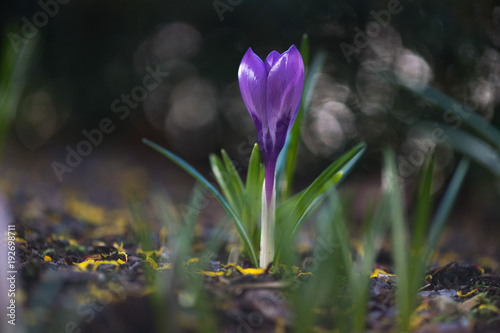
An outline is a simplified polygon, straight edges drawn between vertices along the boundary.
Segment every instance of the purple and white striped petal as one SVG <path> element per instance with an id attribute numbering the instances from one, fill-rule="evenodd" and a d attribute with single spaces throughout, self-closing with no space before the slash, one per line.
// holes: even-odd
<path id="1" fill-rule="evenodd" d="M 273 65 L 268 73 L 266 94 L 266 103 L 268 123 L 270 130 L 281 136 L 286 136 L 298 111 L 300 105 L 304 81 L 304 65 L 300 54 L 296 47 L 292 46 L 277 59 L 275 59 Z M 283 146 L 280 143 L 285 141 L 280 137 L 276 137 L 275 144 L 278 144 L 277 150 L 281 150 Z"/>
<path id="2" fill-rule="evenodd" d="M 240 90 L 245 104 L 257 128 L 257 133 L 261 132 L 263 127 L 267 128 L 268 125 L 266 107 L 266 98 L 267 72 L 264 64 L 260 58 L 249 48 L 242 60 L 239 68 L 238 77 Z"/>
<path id="3" fill-rule="evenodd" d="M 256 125 L 259 145 L 263 156 L 266 172 L 265 180 L 266 196 L 270 199 L 274 182 L 276 161 L 285 143 L 287 135 L 294 121 L 300 105 L 304 81 L 304 65 L 300 53 L 293 44 L 283 55 L 273 50 L 267 57 L 265 63 L 249 48 L 241 62 L 238 75 L 241 93 L 246 106 Z"/>

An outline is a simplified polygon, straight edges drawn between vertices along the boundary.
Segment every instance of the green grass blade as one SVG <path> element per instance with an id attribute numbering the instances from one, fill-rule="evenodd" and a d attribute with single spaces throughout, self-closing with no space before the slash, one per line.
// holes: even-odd
<path id="1" fill-rule="evenodd" d="M 352 332 L 360 333 L 365 332 L 366 320 L 366 314 L 368 309 L 367 302 L 369 294 L 369 289 L 370 281 L 369 277 L 375 263 L 377 254 L 378 254 L 388 227 L 387 209 L 388 205 L 387 198 L 383 198 L 381 203 L 377 206 L 373 215 L 366 220 L 366 227 L 363 233 L 363 254 L 358 265 L 351 265 L 351 271 L 349 279 L 349 283 L 352 294 L 352 301 L 353 313 L 351 319 Z"/>
<path id="2" fill-rule="evenodd" d="M 221 204 L 231 218 L 239 234 L 244 246 L 248 249 L 251 261 L 257 268 L 258 262 L 257 251 L 253 245 L 249 235 L 243 224 L 227 201 L 208 180 L 189 164 L 181 158 L 166 149 L 147 139 L 143 138 L 142 142 L 168 158 L 183 169 L 206 187 L 216 198 Z"/>
<path id="3" fill-rule="evenodd" d="M 180 228 L 181 216 L 180 212 L 172 200 L 167 190 L 162 188 L 157 188 L 159 189 L 154 189 L 150 195 L 151 197 L 151 202 L 153 209 L 156 213 L 160 220 L 168 230 L 168 233 L 175 234 L 178 230 Z"/>
<path id="4" fill-rule="evenodd" d="M 300 53 L 302 57 L 304 64 L 305 73 L 307 74 L 308 69 L 309 65 L 310 45 L 309 47 L 309 37 L 306 33 L 302 36 L 300 48 Z"/>
<path id="5" fill-rule="evenodd" d="M 432 222 L 432 225 L 427 244 L 427 248 L 425 256 L 426 262 L 429 260 L 432 253 L 436 247 L 440 236 L 443 230 L 446 221 L 459 190 L 464 179 L 470 164 L 470 160 L 464 157 L 459 163 L 448 186 L 441 203 Z"/>
<path id="6" fill-rule="evenodd" d="M 318 223 L 318 233 L 324 241 L 328 241 L 328 237 L 331 235 L 333 248 L 330 249 L 329 257 L 319 265 L 324 266 L 318 269 L 318 274 L 324 275 L 320 279 L 326 280 L 325 283 L 330 285 L 325 288 L 329 291 L 328 304 L 339 314 L 332 322 L 337 332 L 352 332 L 349 326 L 350 322 L 349 318 L 353 313 L 345 309 L 352 309 L 352 304 L 349 295 L 352 291 L 348 289 L 348 282 L 350 279 L 350 269 L 353 265 L 348 231 L 342 203 L 339 196 L 334 189 L 328 195 L 328 200 L 324 210 L 319 214 Z M 324 284 L 320 284 L 320 293 L 321 291 Z M 325 270 L 321 272 L 321 268 Z"/>
<path id="7" fill-rule="evenodd" d="M 362 142 L 344 154 L 334 162 L 326 169 L 316 179 L 303 193 L 298 200 L 287 221 L 287 223 L 294 225 L 291 236 L 293 238 L 296 234 L 302 225 L 304 220 L 301 218 L 316 198 L 324 193 L 341 179 L 343 172 L 343 168 L 349 165 L 353 165 L 352 161 L 356 162 L 365 151 L 366 144 Z"/>
<path id="8" fill-rule="evenodd" d="M 0 57 L 0 157 L 3 152 L 3 145 L 11 125 L 13 121 L 24 90 L 27 82 L 29 73 L 34 61 L 35 56 L 38 49 L 38 37 L 22 45 L 17 52 L 11 44 L 9 38 L 5 35 L 2 41 L 1 49 L 3 53 Z M 19 30 L 19 26 L 11 25 L 4 31 L 12 31 Z"/>
<path id="9" fill-rule="evenodd" d="M 341 156 L 326 169 L 323 172 L 310 186 L 287 200 L 279 206 L 276 213 L 277 215 L 276 227 L 281 231 L 277 233 L 275 258 L 274 262 L 278 262 L 284 252 L 285 247 L 292 243 L 291 242 L 309 216 L 311 215 L 320 204 L 324 197 L 326 191 L 342 181 L 355 165 L 366 149 L 366 144 L 362 142 Z"/>
<path id="10" fill-rule="evenodd" d="M 416 293 L 421 284 L 426 266 L 425 253 L 425 242 L 430 216 L 432 204 L 432 200 L 431 196 L 433 173 L 434 158 L 427 159 L 422 169 L 418 186 L 416 207 L 414 213 L 412 240 L 412 247 L 409 257 L 407 283 L 409 298 L 407 301 L 408 305 L 411 311 L 416 305 Z"/>
<path id="11" fill-rule="evenodd" d="M 227 170 L 223 162 L 218 156 L 214 154 L 210 154 L 209 159 L 212 171 L 217 182 L 221 189 L 224 196 L 237 215 L 241 218 L 241 203 L 235 191 L 234 187 L 232 183 L 230 174 Z"/>
<path id="12" fill-rule="evenodd" d="M 413 250 L 415 255 L 423 249 L 425 240 L 425 234 L 427 230 L 430 217 L 432 200 L 431 199 L 431 191 L 433 172 L 434 159 L 432 158 L 427 161 L 422 171 L 419 183 L 419 189 L 417 195 L 417 200 L 414 215 L 412 239 L 413 237 Z"/>
<path id="13" fill-rule="evenodd" d="M 395 272 L 398 277 L 398 284 L 396 296 L 396 302 L 399 313 L 399 332 L 407 332 L 409 328 L 410 316 L 413 309 L 413 299 L 417 296 L 410 292 L 409 267 L 408 262 L 409 258 L 407 244 L 408 237 L 405 228 L 405 224 L 403 199 L 403 194 L 400 185 L 400 180 L 396 166 L 394 154 L 392 150 L 386 149 L 384 152 L 384 170 L 383 181 L 385 193 L 388 199 L 389 205 L 389 211 L 392 229 L 392 251 L 394 259 Z"/>
<path id="14" fill-rule="evenodd" d="M 453 128 L 443 124 L 431 122 L 421 122 L 425 127 L 433 129 L 438 128 L 443 131 L 443 136 L 446 141 L 454 150 L 463 154 L 489 170 L 496 176 L 500 178 L 500 154 L 493 148 L 489 145 L 468 133 Z"/>
<path id="15" fill-rule="evenodd" d="M 232 187 L 232 191 L 236 197 L 235 202 L 236 200 L 239 204 L 240 209 L 242 209 L 244 202 L 244 188 L 243 183 L 239 174 L 229 156 L 225 150 L 222 150 L 221 152 L 226 169 L 229 174 L 230 179 Z"/>
<path id="16" fill-rule="evenodd" d="M 318 192 L 314 193 L 314 188 L 309 194 L 307 190 L 304 194 L 304 197 L 301 197 L 298 202 L 296 208 L 297 208 L 297 212 L 301 212 L 300 207 L 305 207 L 305 210 L 301 213 L 298 214 L 299 218 L 294 227 L 292 231 L 292 238 L 295 236 L 308 218 L 316 209 L 320 205 L 323 194 L 330 188 L 337 184 L 343 176 L 343 172 L 341 171 L 335 174 L 329 179 L 326 182 L 320 189 Z M 291 215 L 294 216 L 294 211 L 292 211 Z"/>
<path id="17" fill-rule="evenodd" d="M 243 208 L 244 214 L 243 213 L 245 223 L 256 248 L 259 248 L 260 236 L 258 232 L 258 224 L 260 216 L 262 190 L 265 172 L 264 167 L 261 163 L 260 153 L 258 145 L 255 144 L 251 154 L 248 170 L 245 189 L 245 203 Z"/>
<path id="18" fill-rule="evenodd" d="M 500 155 L 492 148 L 488 145 L 474 137 L 464 132 L 458 131 L 450 130 L 446 132 L 449 138 L 448 141 L 455 150 L 464 154 L 474 160 L 481 165 L 488 169 L 498 177 L 500 177 Z"/>
<path id="19" fill-rule="evenodd" d="M 302 195 L 306 192 L 307 188 L 301 191 L 288 199 L 281 203 L 277 210 L 277 222 L 279 222 L 287 219 L 291 211 L 297 204 Z M 342 178 L 336 182 L 336 185 L 340 184 L 347 176 L 352 170 L 361 156 L 362 156 L 362 153 L 358 153 L 355 157 L 350 159 L 342 168 Z M 325 185 L 325 191 L 330 187 L 327 185 Z M 356 147 L 352 148 L 356 150 Z M 328 166 L 331 167 L 332 165 Z"/>
<path id="20" fill-rule="evenodd" d="M 399 85 L 407 89 L 413 93 L 438 106 L 445 111 L 450 113 L 457 117 L 457 120 L 462 121 L 484 137 L 489 140 L 490 143 L 494 145 L 497 150 L 500 149 L 500 131 L 493 126 L 486 120 L 473 111 L 447 95 L 429 86 L 419 83 L 415 83 L 415 81 L 406 77 L 402 80 L 398 80 L 393 72 L 386 71 L 379 74 L 391 83 Z M 402 74 L 397 74 L 398 76 L 402 77 Z"/>
<path id="21" fill-rule="evenodd" d="M 293 332 L 312 332 L 318 313 L 315 309 L 319 308 L 337 313 L 348 308 L 345 295 L 342 295 L 344 285 L 346 269 L 350 266 L 350 262 L 345 263 L 349 258 L 349 247 L 347 243 L 348 238 L 346 232 L 340 204 L 337 196 L 333 193 L 329 197 L 328 205 L 323 205 L 315 224 L 316 233 L 321 241 L 316 243 L 314 253 L 322 253 L 320 258 L 314 257 L 316 263 L 310 270 L 314 273 L 308 282 L 301 285 L 291 296 L 295 314 L 294 319 Z M 342 329 L 345 321 L 343 316 L 335 316 L 328 324 L 331 331 L 348 332 L 348 330 Z M 327 249 L 323 244 L 329 244 Z"/>

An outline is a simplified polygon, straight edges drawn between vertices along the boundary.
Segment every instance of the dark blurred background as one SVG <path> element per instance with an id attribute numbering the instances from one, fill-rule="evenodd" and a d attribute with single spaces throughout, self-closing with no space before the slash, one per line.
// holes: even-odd
<path id="1" fill-rule="evenodd" d="M 245 165 L 251 145 L 255 142 L 255 129 L 241 99 L 237 82 L 237 70 L 244 52 L 250 47 L 263 58 L 272 50 L 283 52 L 292 44 L 299 45 L 304 32 L 310 36 L 311 57 L 320 50 L 326 51 L 327 56 L 304 127 L 297 168 L 299 188 L 314 177 L 337 156 L 357 142 L 365 140 L 370 148 L 350 179 L 353 194 L 360 197 L 376 194 L 379 184 L 381 147 L 391 145 L 396 149 L 399 164 L 414 163 L 417 170 L 404 176 L 410 187 L 418 173 L 419 162 L 411 162 L 427 151 L 421 132 L 411 128 L 417 121 L 432 116 L 432 105 L 379 79 L 376 73 L 382 70 L 395 70 L 409 75 L 446 93 L 500 127 L 498 109 L 500 98 L 500 3 L 496 1 L 412 1 L 408 0 L 354 1 L 350 0 L 322 1 L 179 0 L 175 1 L 35 1 L 7 0 L 0 11 L 2 34 L 10 36 L 20 43 L 32 43 L 30 33 L 38 38 L 38 52 L 16 116 L 9 143 L 7 162 L 17 159 L 30 166 L 21 178 L 43 169 L 43 179 L 61 185 L 53 171 L 52 161 L 64 162 L 67 146 L 74 148 L 87 137 L 81 132 L 99 128 L 103 118 L 110 118 L 114 128 L 72 172 L 63 174 L 64 182 L 84 182 L 95 196 L 92 186 L 112 178 L 116 170 L 127 165 L 141 166 L 153 160 L 159 173 L 168 163 L 140 143 L 140 138 L 147 137 L 165 146 L 206 171 L 208 154 L 226 148 L 234 159 Z M 500 217 L 497 205 L 500 189 L 498 178 L 476 165 L 469 176 L 459 203 L 464 223 L 472 228 L 498 228 Z M 438 147 L 438 173 L 442 182 L 451 174 L 458 158 L 445 143 Z M 122 153 L 123 159 L 113 163 L 103 162 L 102 157 Z M 166 181 L 189 180 L 180 171 Z M 159 73 L 156 80 L 144 80 L 153 72 Z M 111 183 L 117 186 L 124 182 L 121 178 Z M 99 178 L 93 171 L 106 170 Z"/>

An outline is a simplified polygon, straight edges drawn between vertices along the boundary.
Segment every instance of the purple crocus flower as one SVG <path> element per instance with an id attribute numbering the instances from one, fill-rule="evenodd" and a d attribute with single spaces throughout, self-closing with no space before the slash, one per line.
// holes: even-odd
<path id="1" fill-rule="evenodd" d="M 302 58 L 296 47 L 292 45 L 287 51 L 281 54 L 273 50 L 267 57 L 265 63 L 249 48 L 241 61 L 238 74 L 240 90 L 246 106 L 256 126 L 258 137 L 258 143 L 262 152 L 265 166 L 265 189 L 268 205 L 270 201 L 274 185 L 275 171 L 278 156 L 285 143 L 287 135 L 293 124 L 299 108 L 304 84 L 304 66 Z"/>

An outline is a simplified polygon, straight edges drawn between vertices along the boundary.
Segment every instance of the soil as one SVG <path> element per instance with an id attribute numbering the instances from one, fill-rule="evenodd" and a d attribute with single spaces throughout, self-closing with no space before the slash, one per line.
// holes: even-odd
<path id="1" fill-rule="evenodd" d="M 93 174 L 94 182 L 90 185 L 78 179 L 90 179 L 77 176 L 62 184 L 48 180 L 50 161 L 42 158 L 22 169 L 13 166 L 24 161 L 12 161 L 2 177 L 2 187 L 7 194 L 16 231 L 16 258 L 20 281 L 16 296 L 23 308 L 19 318 L 27 332 L 178 332 L 210 331 L 215 327 L 222 327 L 224 332 L 292 332 L 293 316 L 287 294 L 291 283 L 280 274 L 269 270 L 251 270 L 248 261 L 238 261 L 239 265 L 227 263 L 230 241 L 217 256 L 203 258 L 204 238 L 214 223 L 206 223 L 223 214 L 214 202 L 210 202 L 192 246 L 193 256 L 182 263 L 176 262 L 167 246 L 169 233 L 154 222 L 145 221 L 154 232 L 149 249 L 141 249 L 123 194 L 133 189 L 138 198 L 144 198 L 155 182 L 167 183 L 170 188 L 183 184 L 177 195 L 184 201 L 192 182 L 178 172 L 162 169 L 161 177 L 159 171 L 139 167 L 141 161 L 131 157 L 103 158 L 104 154 L 78 171 L 80 175 Z M 418 307 L 411 318 L 413 332 L 500 332 L 500 278 L 497 261 L 480 256 L 477 262 L 466 260 L 449 260 L 448 250 L 436 257 L 434 268 L 427 272 L 419 290 Z M 366 322 L 367 332 L 388 332 L 395 328 L 395 288 L 398 278 L 390 274 L 392 269 L 390 255 L 381 253 L 376 268 L 382 268 L 371 277 Z M 292 283 L 307 284 L 312 273 L 295 269 Z M 202 288 L 209 301 L 201 305 L 195 302 L 196 288 Z M 180 264 L 185 275 L 180 279 L 176 272 Z M 321 332 L 329 328 L 320 325 L 315 330 Z M 192 281 L 202 281 L 201 286 Z"/>

